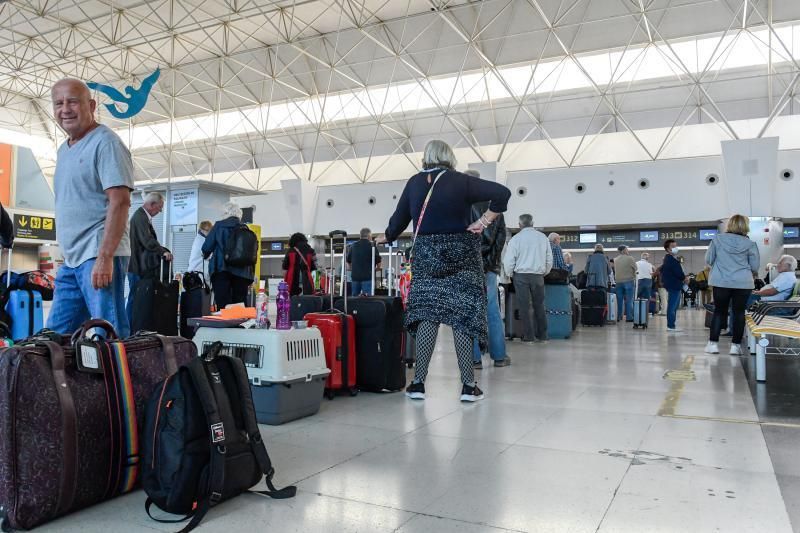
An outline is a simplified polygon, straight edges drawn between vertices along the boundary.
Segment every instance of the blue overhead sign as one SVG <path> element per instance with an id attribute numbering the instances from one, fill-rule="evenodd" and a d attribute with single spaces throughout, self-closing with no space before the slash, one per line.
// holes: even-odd
<path id="1" fill-rule="evenodd" d="M 640 239 L 639 237 L 640 242 L 657 242 L 659 239 L 659 231 L 641 231 L 640 234 Z"/>
<path id="2" fill-rule="evenodd" d="M 699 239 L 702 241 L 708 241 L 712 240 L 716 237 L 718 233 L 718 229 L 700 229 L 699 232 Z"/>

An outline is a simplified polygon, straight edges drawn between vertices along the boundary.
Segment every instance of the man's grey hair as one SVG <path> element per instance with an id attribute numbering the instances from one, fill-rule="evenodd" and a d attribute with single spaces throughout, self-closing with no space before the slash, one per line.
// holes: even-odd
<path id="1" fill-rule="evenodd" d="M 463 173 L 470 176 L 478 178 L 480 178 L 481 175 L 479 171 L 475 169 L 468 169 L 463 172 Z"/>
<path id="2" fill-rule="evenodd" d="M 567 261 L 571 260 L 572 256 L 571 252 L 564 252 L 563 257 L 565 261 Z"/>
<path id="3" fill-rule="evenodd" d="M 644 260 L 648 260 L 650 256 L 650 254 L 646 252 L 645 252 L 641 254 L 641 259 Z"/>
<path id="4" fill-rule="evenodd" d="M 522 214 L 519 218 L 519 223 L 522 228 L 526 228 L 534 226 L 533 225 L 533 218 L 531 214 Z"/>
<path id="5" fill-rule="evenodd" d="M 432 140 L 427 143 L 424 151 L 422 163 L 424 168 L 447 167 L 453 169 L 457 167 L 457 160 L 451 147 L 443 141 L 439 140 Z"/>
<path id="6" fill-rule="evenodd" d="M 360 236 L 362 239 L 366 239 L 370 237 L 371 233 L 371 232 L 370 228 L 365 227 L 360 230 Z"/>
<path id="7" fill-rule="evenodd" d="M 548 235 L 548 239 L 550 242 L 554 242 L 559 239 L 560 239 L 560 235 L 558 233 L 554 232 L 553 232 Z"/>
<path id="8" fill-rule="evenodd" d="M 155 191 L 151 191 L 149 192 L 143 193 L 143 201 L 145 204 L 152 203 L 160 204 L 164 202 L 164 195 L 159 192 Z"/>
<path id="9" fill-rule="evenodd" d="M 791 267 L 789 271 L 794 272 L 797 268 L 798 263 L 796 257 L 786 254 L 788 255 L 782 255 L 779 260 L 778 265 L 783 263 L 787 264 Z"/>
<path id="10" fill-rule="evenodd" d="M 233 216 L 234 217 L 241 219 L 242 215 L 242 210 L 239 205 L 233 202 L 227 202 L 223 207 L 223 211 L 226 218 Z"/>
<path id="11" fill-rule="evenodd" d="M 594 250 L 596 251 L 603 252 L 604 250 L 604 248 L 602 244 L 601 243 L 597 243 L 596 245 L 595 243 Z"/>

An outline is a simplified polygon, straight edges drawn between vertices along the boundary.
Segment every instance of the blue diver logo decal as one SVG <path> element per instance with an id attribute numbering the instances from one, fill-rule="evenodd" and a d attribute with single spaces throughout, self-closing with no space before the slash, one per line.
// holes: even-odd
<path id="1" fill-rule="evenodd" d="M 128 119 L 139 113 L 144 108 L 152 88 L 160 76 L 160 69 L 156 69 L 155 71 L 143 80 L 139 88 L 137 89 L 130 85 L 124 88 L 125 94 L 122 93 L 115 88 L 108 85 L 92 82 L 87 83 L 88 87 L 103 93 L 113 100 L 114 103 L 104 104 L 110 114 L 116 118 L 121 119 Z M 117 104 L 122 104 L 127 105 L 127 109 L 123 112 L 117 108 Z"/>

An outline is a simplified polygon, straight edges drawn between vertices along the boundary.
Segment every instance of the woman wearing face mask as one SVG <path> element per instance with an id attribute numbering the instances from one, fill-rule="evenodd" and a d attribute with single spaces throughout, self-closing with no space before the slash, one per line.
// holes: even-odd
<path id="1" fill-rule="evenodd" d="M 668 295 L 667 310 L 667 332 L 678 332 L 683 331 L 676 327 L 677 310 L 680 304 L 683 286 L 686 281 L 686 276 L 677 257 L 679 249 L 677 243 L 674 239 L 669 239 L 664 242 L 664 248 L 667 254 L 661 267 L 661 282 Z"/>

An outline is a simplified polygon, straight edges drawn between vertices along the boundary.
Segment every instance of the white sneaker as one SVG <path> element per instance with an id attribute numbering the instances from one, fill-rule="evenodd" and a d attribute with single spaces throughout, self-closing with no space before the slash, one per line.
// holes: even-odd
<path id="1" fill-rule="evenodd" d="M 731 355 L 742 355 L 742 350 L 740 344 L 731 344 L 730 350 L 729 353 Z"/>
<path id="2" fill-rule="evenodd" d="M 671 333 L 675 333 L 682 332 L 683 330 L 679 328 L 667 328 L 667 331 Z"/>
<path id="3" fill-rule="evenodd" d="M 719 354 L 719 350 L 718 343 L 713 342 L 709 341 L 706 346 L 704 352 L 710 354 Z"/>

